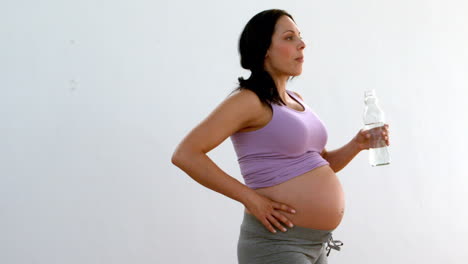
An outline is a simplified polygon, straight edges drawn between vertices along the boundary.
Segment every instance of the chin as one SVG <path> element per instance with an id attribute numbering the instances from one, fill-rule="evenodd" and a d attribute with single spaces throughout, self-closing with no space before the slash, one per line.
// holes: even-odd
<path id="1" fill-rule="evenodd" d="M 291 72 L 290 75 L 293 76 L 298 76 L 302 74 L 302 66 L 300 69 L 296 69 L 296 70 Z"/>
<path id="2" fill-rule="evenodd" d="M 282 71 L 282 75 L 286 75 L 291 77 L 294 76 L 298 76 L 302 74 L 302 68 L 300 69 L 290 70 L 292 69 Z"/>
<path id="3" fill-rule="evenodd" d="M 302 71 L 293 73 L 289 74 L 292 76 L 298 76 L 302 74 Z"/>

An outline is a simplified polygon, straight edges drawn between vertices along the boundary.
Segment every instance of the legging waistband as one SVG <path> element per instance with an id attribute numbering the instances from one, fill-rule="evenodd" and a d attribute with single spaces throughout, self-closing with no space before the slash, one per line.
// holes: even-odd
<path id="1" fill-rule="evenodd" d="M 335 250 L 340 251 L 344 243 L 339 240 L 334 240 L 332 236 L 332 230 L 322 230 L 303 227 L 299 226 L 295 226 L 291 228 L 287 227 L 287 232 L 282 232 L 280 231 L 274 234 L 269 231 L 254 215 L 244 212 L 244 216 L 243 221 L 241 225 L 241 229 L 247 232 L 263 237 L 270 239 L 287 240 L 300 240 L 305 241 L 316 244 L 321 244 L 326 243 L 327 257 L 330 253 L 331 249 Z"/>

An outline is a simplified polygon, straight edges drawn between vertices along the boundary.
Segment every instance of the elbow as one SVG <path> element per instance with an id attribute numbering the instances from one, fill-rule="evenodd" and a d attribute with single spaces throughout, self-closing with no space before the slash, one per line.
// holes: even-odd
<path id="1" fill-rule="evenodd" d="M 172 154 L 171 161 L 172 164 L 177 166 L 179 162 L 179 158 L 180 159 L 177 152 L 175 152 Z"/>
<path id="2" fill-rule="evenodd" d="M 197 152 L 193 151 L 193 149 L 185 146 L 179 145 L 175 150 L 172 155 L 171 158 L 171 163 L 180 168 L 184 165 L 183 164 L 193 159 Z"/>
<path id="3" fill-rule="evenodd" d="M 184 153 L 183 149 L 180 144 L 174 151 L 171 157 L 171 163 L 179 168 L 183 158 L 183 153 Z"/>
<path id="4" fill-rule="evenodd" d="M 173 155 L 172 153 L 171 162 L 172 164 L 180 168 L 182 165 L 184 158 L 184 152 L 179 149 L 175 151 L 174 151 Z"/>

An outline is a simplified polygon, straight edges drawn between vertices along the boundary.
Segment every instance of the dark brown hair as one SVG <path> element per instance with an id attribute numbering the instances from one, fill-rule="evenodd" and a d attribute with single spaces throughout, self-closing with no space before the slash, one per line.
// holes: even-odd
<path id="1" fill-rule="evenodd" d="M 238 49 L 240 57 L 240 61 L 242 68 L 252 71 L 248 80 L 241 77 L 238 78 L 239 86 L 230 93 L 243 89 L 248 89 L 256 93 L 262 103 L 269 105 L 273 103 L 281 105 L 285 105 L 278 93 L 277 88 L 270 74 L 264 68 L 264 59 L 267 51 L 271 44 L 272 38 L 276 24 L 280 17 L 287 16 L 294 21 L 293 17 L 284 10 L 276 9 L 271 9 L 260 12 L 249 20 L 240 36 Z"/>

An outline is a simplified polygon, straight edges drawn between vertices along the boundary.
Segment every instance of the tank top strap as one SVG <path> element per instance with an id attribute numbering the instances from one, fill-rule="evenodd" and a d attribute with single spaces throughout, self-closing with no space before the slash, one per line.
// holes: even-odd
<path id="1" fill-rule="evenodd" d="M 286 90 L 289 95 L 305 109 L 302 111 L 298 111 L 301 112 L 308 112 L 310 109 L 308 105 L 298 96 L 292 91 L 288 90 Z"/>
<path id="2" fill-rule="evenodd" d="M 294 92 L 290 90 L 286 90 L 290 96 L 291 96 L 296 100 L 302 103 L 304 103 L 303 100 L 300 99 Z"/>

